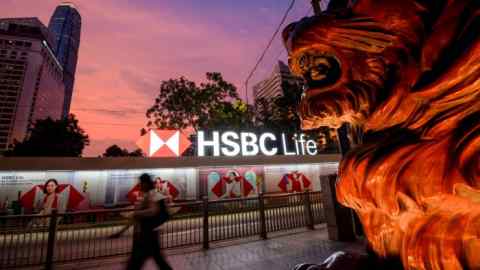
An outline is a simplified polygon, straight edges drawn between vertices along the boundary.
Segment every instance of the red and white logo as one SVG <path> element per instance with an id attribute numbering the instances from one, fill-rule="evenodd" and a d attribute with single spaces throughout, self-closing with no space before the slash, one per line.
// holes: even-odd
<path id="1" fill-rule="evenodd" d="M 177 157 L 181 155 L 191 144 L 189 140 L 184 134 L 177 130 L 150 130 L 140 138 L 136 143 L 143 151 L 149 157 Z"/>

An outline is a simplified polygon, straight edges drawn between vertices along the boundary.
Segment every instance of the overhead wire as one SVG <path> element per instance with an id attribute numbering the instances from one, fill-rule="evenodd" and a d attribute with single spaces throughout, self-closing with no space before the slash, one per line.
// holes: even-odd
<path id="1" fill-rule="evenodd" d="M 280 56 L 283 55 L 281 54 L 286 52 L 286 51 L 284 47 L 280 47 L 277 54 L 276 53 L 276 57 L 274 59 L 280 60 Z M 313 13 L 313 7 L 309 6 L 311 7 L 308 7 L 306 11 L 304 16 L 302 17 L 304 17 L 308 16 L 312 11 Z"/>
<path id="2" fill-rule="evenodd" d="M 296 0 L 292 0 L 289 5 L 287 9 L 281 19 L 279 24 L 275 30 L 267 45 L 258 59 L 255 65 L 247 77 L 245 84 L 245 90 L 247 105 L 248 103 L 248 85 L 249 81 L 252 77 L 265 57 L 268 51 L 271 47 L 273 43 L 281 28 L 285 22 L 289 14 L 292 10 L 295 5 Z M 76 111 L 99 112 L 116 114 L 145 114 L 144 111 L 131 110 L 125 111 L 104 109 L 76 108 L 72 108 L 71 111 Z M 137 125 L 121 123 L 106 123 L 94 122 L 82 121 L 82 123 L 90 125 L 105 126 L 137 126 Z M 281 54 L 285 51 L 281 47 L 275 59 L 279 59 Z M 306 16 L 310 13 L 313 8 L 309 7 Z"/>
<path id="3" fill-rule="evenodd" d="M 86 108 L 72 108 L 69 110 L 74 111 L 87 111 L 87 112 L 91 111 L 96 112 L 115 113 L 120 113 L 124 114 L 128 113 L 139 114 L 145 114 L 146 112 L 147 111 L 131 110 L 132 109 L 124 110 L 114 110 L 104 109 Z M 20 108 L 32 107 L 31 105 L 20 105 L 15 107 Z"/>
<path id="4" fill-rule="evenodd" d="M 284 14 L 280 22 L 266 46 L 253 68 L 250 72 L 245 81 L 245 95 L 247 105 L 248 103 L 248 84 L 250 80 L 264 58 L 266 54 L 270 48 L 272 44 L 280 30 L 282 26 L 285 22 L 287 18 L 288 15 L 294 6 L 296 1 L 297 0 L 292 0 L 290 4 Z"/>
<path id="5" fill-rule="evenodd" d="M 85 111 L 90 112 L 88 111 L 96 112 L 113 113 L 130 114 L 128 113 L 135 114 L 143 114 L 147 113 L 145 111 L 131 110 L 117 110 L 101 109 L 97 109 L 79 108 L 73 108 L 70 110 L 75 111 Z"/>

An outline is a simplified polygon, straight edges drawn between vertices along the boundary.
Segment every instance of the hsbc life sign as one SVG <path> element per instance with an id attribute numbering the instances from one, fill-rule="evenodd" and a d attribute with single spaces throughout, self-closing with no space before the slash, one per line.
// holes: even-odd
<path id="1" fill-rule="evenodd" d="M 277 135 L 273 133 L 267 132 L 260 134 L 250 132 L 216 131 L 209 132 L 203 131 L 198 131 L 196 145 L 197 155 L 200 156 L 252 156 L 260 155 L 271 156 L 280 154 L 287 155 L 315 155 L 319 152 L 315 141 L 307 138 L 305 134 L 295 134 L 290 137 L 285 134 Z M 191 143 L 186 135 L 179 131 L 175 130 L 150 130 L 138 140 L 137 144 L 148 157 L 179 157 L 190 147 Z"/>
<path id="2" fill-rule="evenodd" d="M 213 156 L 253 156 L 260 155 L 271 156 L 279 154 L 288 155 L 316 155 L 318 152 L 316 141 L 307 139 L 305 134 L 294 134 L 291 138 L 284 133 L 279 136 L 269 132 L 258 134 L 250 132 L 241 132 L 225 131 L 227 132 L 212 131 L 208 139 L 206 131 L 199 131 L 197 134 L 197 156 L 205 156 L 209 148 Z"/>

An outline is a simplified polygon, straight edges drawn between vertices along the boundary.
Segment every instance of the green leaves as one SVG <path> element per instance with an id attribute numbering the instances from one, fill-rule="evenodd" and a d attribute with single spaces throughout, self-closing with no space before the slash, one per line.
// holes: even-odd
<path id="1" fill-rule="evenodd" d="M 122 148 L 119 146 L 115 144 L 107 148 L 103 154 L 101 155 L 104 157 L 129 157 L 127 156 L 134 157 L 140 157 L 144 156 L 142 151 L 141 149 L 137 149 L 134 151 L 130 152 L 126 149 Z"/>
<path id="2" fill-rule="evenodd" d="M 232 107 L 231 103 L 240 102 L 236 87 L 232 84 L 224 80 L 220 73 L 210 72 L 205 74 L 207 80 L 199 85 L 183 77 L 168 80 L 161 83 L 159 94 L 151 108 L 147 110 L 146 115 L 149 120 L 147 123 L 147 128 L 162 128 L 181 129 L 192 128 L 196 130 L 207 127 L 213 127 L 217 125 L 224 125 L 227 123 L 235 123 L 252 121 L 245 115 L 238 114 L 246 114 L 248 110 L 237 110 Z"/>
<path id="3" fill-rule="evenodd" d="M 268 99 L 256 99 L 256 119 L 264 128 L 279 132 L 295 133 L 300 131 L 300 118 L 298 114 L 298 104 L 299 106 L 302 90 L 302 86 L 298 83 L 286 81 L 282 82 L 283 95 Z"/>
<path id="4" fill-rule="evenodd" d="M 34 125 L 29 131 L 29 136 L 26 137 L 23 142 L 14 142 L 13 148 L 5 153 L 5 156 L 39 156 L 62 157 L 80 157 L 84 148 L 89 144 L 89 137 L 79 125 L 78 121 L 72 113 L 66 119 L 54 120 L 50 118 L 42 120 L 37 120 Z"/>

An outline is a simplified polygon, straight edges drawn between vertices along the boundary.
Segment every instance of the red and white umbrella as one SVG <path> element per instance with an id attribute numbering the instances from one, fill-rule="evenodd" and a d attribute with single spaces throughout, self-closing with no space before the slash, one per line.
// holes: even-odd
<path id="1" fill-rule="evenodd" d="M 85 199 L 83 195 L 73 186 L 69 184 L 60 184 L 57 189 L 56 193 L 60 201 L 65 207 L 66 209 L 71 210 L 76 209 L 79 204 Z M 35 202 L 42 201 L 45 195 L 43 191 L 44 185 L 35 185 L 28 191 L 21 196 L 20 201 L 23 208 L 27 210 L 31 210 L 35 208 Z"/>
<path id="2" fill-rule="evenodd" d="M 130 203 L 134 204 L 138 200 L 141 195 L 141 193 L 140 184 L 138 183 L 130 189 L 130 190 L 127 194 L 127 198 Z"/>
<path id="3" fill-rule="evenodd" d="M 172 199 L 176 199 L 180 193 L 177 187 L 169 181 L 163 180 L 156 180 L 156 188 L 159 187 L 168 190 L 168 194 L 170 195 Z M 141 192 L 140 183 L 138 183 L 134 186 L 133 186 L 127 194 L 127 198 L 130 203 L 134 204 L 141 196 Z M 157 190 L 157 192 L 162 192 L 159 190 Z"/>
<path id="4" fill-rule="evenodd" d="M 222 197 L 227 191 L 227 185 L 231 184 L 235 184 L 237 183 L 241 185 L 241 190 L 242 196 L 247 197 L 254 189 L 250 182 L 246 180 L 243 176 L 235 176 L 234 180 L 230 181 L 229 177 L 225 176 L 223 176 L 215 185 L 211 190 L 217 197 Z M 229 194 L 228 198 L 232 198 L 236 196 L 233 194 Z"/>
<path id="5" fill-rule="evenodd" d="M 284 192 L 302 192 L 310 187 L 311 183 L 310 179 L 302 173 L 297 171 L 296 171 L 285 174 L 284 176 L 283 176 L 278 185 L 280 189 Z"/>

